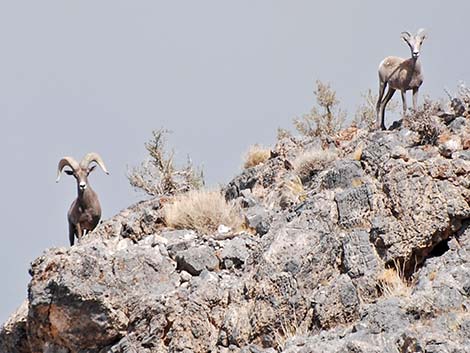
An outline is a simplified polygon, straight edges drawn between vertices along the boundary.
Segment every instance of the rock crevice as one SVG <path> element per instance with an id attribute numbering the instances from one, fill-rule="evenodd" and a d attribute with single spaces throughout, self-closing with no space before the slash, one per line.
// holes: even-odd
<path id="1" fill-rule="evenodd" d="M 413 133 L 401 127 L 391 132 L 360 133 L 334 146 L 337 159 L 312 173 L 305 173 L 301 183 L 292 168 L 292 161 L 308 146 L 321 146 L 321 141 L 297 140 L 279 141 L 267 162 L 248 169 L 230 182 L 224 190 L 225 198 L 239 204 L 247 223 L 246 231 L 235 234 L 198 234 L 192 230 L 167 230 L 162 222 L 161 203 L 158 198 L 138 203 L 108 220 L 70 249 L 50 249 L 32 263 L 28 300 L 0 331 L 0 352 L 16 353 L 195 352 L 247 353 L 362 352 L 424 351 L 431 352 L 470 351 L 470 281 L 469 181 L 470 162 L 465 156 L 465 150 L 442 154 L 440 147 L 420 146 L 413 142 Z M 462 118 L 459 133 L 470 129 Z M 362 154 L 350 153 L 361 146 Z"/>

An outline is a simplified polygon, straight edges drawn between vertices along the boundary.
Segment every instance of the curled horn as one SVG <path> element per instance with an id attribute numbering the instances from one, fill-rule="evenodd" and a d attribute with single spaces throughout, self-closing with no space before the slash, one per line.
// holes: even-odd
<path id="1" fill-rule="evenodd" d="M 62 171 L 65 166 L 69 166 L 71 168 L 75 171 L 79 169 L 80 167 L 77 161 L 72 157 L 63 157 L 59 162 L 57 172 L 57 177 L 56 182 L 58 182 Z"/>
<path id="2" fill-rule="evenodd" d="M 107 170 L 103 161 L 101 157 L 96 153 L 95 152 L 91 152 L 91 153 L 86 154 L 83 158 L 80 163 L 80 167 L 84 168 L 88 168 L 89 164 L 93 162 L 96 162 L 106 174 L 109 174 L 108 170 Z"/>
<path id="3" fill-rule="evenodd" d="M 401 38 L 406 41 L 408 42 L 409 38 L 412 36 L 410 32 L 406 31 L 402 32 L 401 33 Z"/>

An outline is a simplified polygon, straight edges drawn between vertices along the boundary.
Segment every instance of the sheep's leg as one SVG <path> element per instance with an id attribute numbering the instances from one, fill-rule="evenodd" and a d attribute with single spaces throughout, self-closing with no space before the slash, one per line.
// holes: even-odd
<path id="1" fill-rule="evenodd" d="M 379 88 L 379 92 L 376 107 L 376 114 L 377 128 L 378 130 L 381 126 L 380 121 L 380 111 L 382 100 L 387 83 L 385 82 L 380 81 Z"/>
<path id="2" fill-rule="evenodd" d="M 416 111 L 418 107 L 417 108 L 418 104 L 418 92 L 419 88 L 413 88 L 413 109 Z"/>
<path id="3" fill-rule="evenodd" d="M 405 115 L 407 111 L 406 93 L 406 91 L 402 89 L 401 91 L 401 95 L 403 106 L 403 115 Z"/>
<path id="4" fill-rule="evenodd" d="M 385 121 L 385 110 L 386 106 L 392 97 L 396 90 L 390 86 L 388 90 L 381 106 L 381 128 L 382 130 L 386 130 Z"/>
<path id="5" fill-rule="evenodd" d="M 74 244 L 75 232 L 75 228 L 73 224 L 69 223 L 69 237 L 70 245 L 73 246 Z"/>
<path id="6" fill-rule="evenodd" d="M 82 237 L 83 233 L 83 231 L 80 224 L 78 223 L 74 226 L 76 226 L 76 231 L 77 239 L 79 242 Z"/>

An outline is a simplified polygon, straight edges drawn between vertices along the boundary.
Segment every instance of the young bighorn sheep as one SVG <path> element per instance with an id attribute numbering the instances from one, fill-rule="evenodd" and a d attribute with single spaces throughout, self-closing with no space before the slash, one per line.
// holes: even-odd
<path id="1" fill-rule="evenodd" d="M 100 220 L 101 216 L 101 207 L 97 195 L 88 184 L 88 176 L 94 169 L 96 165 L 89 165 L 93 162 L 99 165 L 106 174 L 109 174 L 102 159 L 97 153 L 91 152 L 84 156 L 79 164 L 73 157 L 64 157 L 59 161 L 57 173 L 57 183 L 59 181 L 62 170 L 67 166 L 72 169 L 63 171 L 67 174 L 74 176 L 77 182 L 77 187 L 78 195 L 71 205 L 67 215 L 68 216 L 69 238 L 71 247 L 73 245 L 75 236 L 79 239 L 87 232 L 91 231 L 96 227 Z"/>
<path id="2" fill-rule="evenodd" d="M 385 117 L 385 109 L 388 102 L 389 102 L 396 90 L 400 90 L 403 103 L 403 111 L 405 114 L 407 109 L 406 98 L 406 91 L 413 90 L 413 108 L 417 110 L 418 91 L 423 81 L 423 77 L 421 69 L 421 65 L 418 61 L 421 46 L 426 36 L 424 29 L 420 29 L 414 36 L 407 32 L 401 32 L 401 38 L 409 45 L 411 52 L 411 58 L 406 59 L 393 56 L 386 57 L 380 64 L 378 69 L 379 81 L 379 92 L 376 109 L 377 119 L 377 128 L 386 129 L 384 121 Z M 383 99 L 384 92 L 387 85 L 389 86 L 388 91 Z"/>

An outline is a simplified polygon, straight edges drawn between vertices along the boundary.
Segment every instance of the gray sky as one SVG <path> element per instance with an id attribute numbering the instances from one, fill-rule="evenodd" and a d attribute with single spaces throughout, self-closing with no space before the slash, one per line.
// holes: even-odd
<path id="1" fill-rule="evenodd" d="M 284 1 L 250 0 L 148 1 L 134 0 L 26 1 L 0 1 L 0 152 L 2 163 L 1 184 L 3 188 L 0 217 L 2 225 L 0 255 L 0 322 L 4 321 L 26 296 L 29 263 L 47 247 L 68 246 L 66 212 L 76 193 L 75 181 L 64 174 L 59 184 L 55 183 L 56 166 L 61 156 L 70 155 L 80 158 L 89 151 L 100 152 L 111 174 L 107 177 L 98 169 L 89 180 L 101 199 L 104 219 L 144 197 L 129 186 L 126 176 L 127 167 L 139 164 L 147 156 L 143 145 L 155 128 L 164 127 L 174 131 L 169 141 L 183 161 L 188 152 L 197 166 L 203 164 L 209 185 L 226 182 L 241 170 L 241 156 L 254 143 L 273 144 L 277 127 L 292 128 L 291 119 L 310 110 L 313 103 L 312 90 L 316 79 L 331 82 L 350 117 L 361 101 L 361 92 L 377 88 L 377 65 L 387 55 L 409 56 L 409 49 L 400 39 L 400 32 L 426 27 L 429 35 L 423 46 L 421 58 L 425 76 L 421 93 L 442 98 L 444 86 L 454 90 L 460 80 L 469 80 L 470 52 L 468 45 L 470 2 L 418 1 Z"/>

